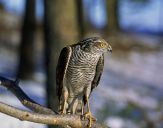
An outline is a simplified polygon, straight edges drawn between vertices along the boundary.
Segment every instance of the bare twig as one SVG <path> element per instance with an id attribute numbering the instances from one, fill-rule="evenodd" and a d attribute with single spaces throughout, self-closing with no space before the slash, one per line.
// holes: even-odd
<path id="1" fill-rule="evenodd" d="M 35 112 L 43 114 L 53 114 L 57 113 L 48 108 L 44 107 L 41 105 L 37 103 L 28 97 L 24 92 L 18 85 L 19 83 L 17 79 L 16 81 L 10 80 L 0 76 L 0 85 L 1 85 L 5 87 L 13 93 L 20 101 L 24 106 Z"/>

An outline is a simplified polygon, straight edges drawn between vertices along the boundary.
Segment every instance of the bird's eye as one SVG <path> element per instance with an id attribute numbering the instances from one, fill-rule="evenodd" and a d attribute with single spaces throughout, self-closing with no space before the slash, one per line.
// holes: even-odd
<path id="1" fill-rule="evenodd" d="M 102 43 L 100 43 L 100 47 L 103 48 L 106 46 Z"/>

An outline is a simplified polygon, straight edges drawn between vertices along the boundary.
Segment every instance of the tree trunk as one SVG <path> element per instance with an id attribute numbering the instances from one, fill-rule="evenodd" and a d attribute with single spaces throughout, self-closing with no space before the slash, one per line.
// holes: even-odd
<path id="1" fill-rule="evenodd" d="M 119 15 L 118 8 L 119 10 L 118 4 L 119 0 L 106 0 L 106 4 L 107 12 L 108 16 L 107 14 L 108 21 L 106 29 L 107 32 L 114 32 L 119 30 Z"/>
<path id="2" fill-rule="evenodd" d="M 44 0 L 45 13 L 44 20 L 44 24 L 45 44 L 45 55 L 47 82 L 46 80 L 47 93 L 48 107 L 52 108 L 53 110 L 57 110 L 58 108 L 58 99 L 56 95 L 56 67 L 61 49 L 69 43 L 73 43 L 77 41 L 78 37 L 78 31 L 76 14 L 75 1 L 73 0 Z"/>
<path id="3" fill-rule="evenodd" d="M 79 33 L 79 38 L 82 39 L 84 37 L 85 31 L 84 15 L 83 4 L 83 0 L 76 0 L 75 3 L 76 1 L 77 15 L 77 20 L 79 32 L 80 34 Z"/>
<path id="4" fill-rule="evenodd" d="M 36 1 L 34 0 L 26 0 L 25 11 L 24 19 L 22 29 L 21 41 L 20 46 L 20 53 L 19 64 L 17 77 L 24 79 L 31 78 L 33 78 L 32 77 L 34 70 L 34 58 L 33 60 L 34 52 L 34 37 L 36 26 L 35 8 Z"/>

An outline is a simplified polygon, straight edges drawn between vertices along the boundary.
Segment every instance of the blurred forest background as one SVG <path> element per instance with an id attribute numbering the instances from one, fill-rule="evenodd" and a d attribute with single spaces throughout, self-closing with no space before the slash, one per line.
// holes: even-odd
<path id="1" fill-rule="evenodd" d="M 47 105 L 54 110 L 56 109 L 57 101 L 55 94 L 55 69 L 60 51 L 65 45 L 76 43 L 85 37 L 94 36 L 101 36 L 111 44 L 113 48 L 113 53 L 105 56 L 105 67 L 100 84 L 90 97 L 91 101 L 91 108 L 98 121 L 104 122 L 113 128 L 163 128 L 163 0 L 0 0 L 0 75 L 11 79 L 20 78 L 21 80 L 20 84 L 24 91 L 33 99 L 42 104 Z M 27 122 L 22 122 L 16 119 L 0 113 L 0 123 L 2 128 L 45 128 L 45 125 Z M 10 104 L 17 107 L 25 109 L 14 96 L 3 88 L 0 88 L 0 101 Z"/>

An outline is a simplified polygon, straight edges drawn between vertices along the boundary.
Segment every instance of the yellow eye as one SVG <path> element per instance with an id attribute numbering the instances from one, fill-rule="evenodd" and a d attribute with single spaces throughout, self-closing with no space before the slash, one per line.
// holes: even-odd
<path id="1" fill-rule="evenodd" d="M 100 47 L 103 48 L 106 46 L 102 43 L 100 43 Z"/>

